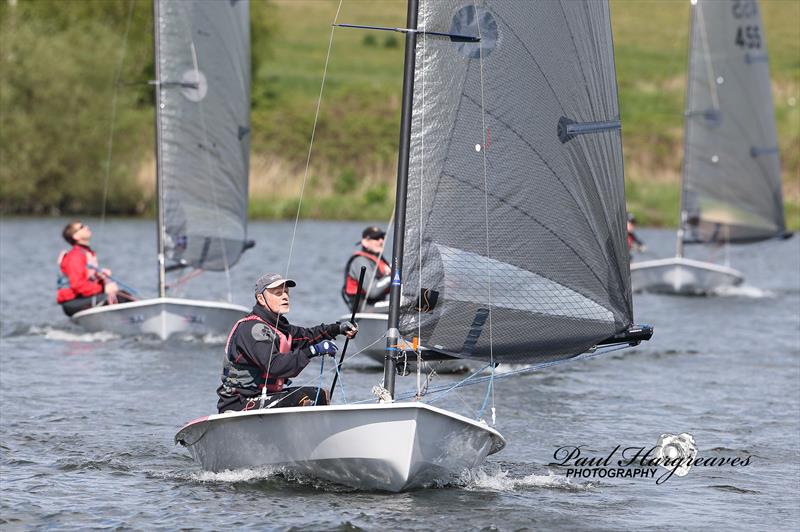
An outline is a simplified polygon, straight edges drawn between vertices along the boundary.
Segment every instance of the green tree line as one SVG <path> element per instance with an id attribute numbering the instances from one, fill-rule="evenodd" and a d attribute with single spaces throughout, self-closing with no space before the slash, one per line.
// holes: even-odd
<path id="1" fill-rule="evenodd" d="M 63 214 L 138 214 L 151 209 L 152 191 L 143 186 L 151 180 L 136 178 L 142 171 L 142 162 L 154 149 L 154 91 L 149 81 L 154 79 L 152 2 L 141 0 L 3 0 L 0 4 L 0 133 L 0 210 L 6 213 Z M 269 25 L 264 15 L 270 4 L 261 1 L 252 6 L 253 66 L 255 70 L 268 52 Z"/>

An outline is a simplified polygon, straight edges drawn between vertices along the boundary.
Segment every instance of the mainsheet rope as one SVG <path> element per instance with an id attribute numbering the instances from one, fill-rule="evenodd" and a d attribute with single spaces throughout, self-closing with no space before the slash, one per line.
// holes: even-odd
<path id="1" fill-rule="evenodd" d="M 489 368 L 489 364 L 485 365 L 458 382 L 427 390 L 426 396 L 436 396 L 424 402 L 431 404 L 440 400 L 451 392 L 458 391 L 459 388 L 507 378 L 568 363 L 586 360 L 617 351 L 628 348 L 629 344 L 623 343 L 599 348 L 592 352 L 582 354 L 569 358 L 551 361 L 527 366 L 508 372 L 480 377 L 481 373 Z M 346 356 L 345 360 L 355 357 L 384 339 L 385 335 L 352 355 Z M 415 397 L 416 391 L 412 390 L 397 395 L 395 400 L 409 399 Z M 349 404 L 361 404 L 375 401 L 374 397 L 354 401 Z M 301 387 L 313 382 L 317 377 L 313 377 L 301 383 Z M 284 397 L 287 397 L 298 391 L 296 390 Z"/>
<path id="2" fill-rule="evenodd" d="M 132 18 L 133 8 L 135 4 L 134 0 L 130 0 L 128 10 L 128 15 L 118 62 L 113 81 L 113 90 L 111 110 L 111 116 L 107 146 L 107 151 L 104 178 L 104 182 L 101 209 L 101 221 L 97 239 L 104 242 L 107 202 L 109 189 L 111 162 L 112 164 L 113 144 L 117 110 L 117 104 L 121 73 L 126 55 L 128 46 L 128 39 Z"/>
<path id="3" fill-rule="evenodd" d="M 473 0 L 473 8 L 475 13 L 476 23 L 479 39 L 478 47 L 479 52 L 481 102 L 483 171 L 484 181 L 484 197 L 486 240 L 486 257 L 491 260 L 489 219 L 488 212 L 488 202 L 487 135 L 486 122 L 485 99 L 484 66 L 483 57 L 482 38 L 477 2 Z M 492 281 L 490 261 L 486 261 L 487 267 L 489 317 L 488 315 L 489 335 L 490 361 L 491 372 L 487 387 L 486 397 L 476 418 L 481 418 L 490 395 L 491 399 L 492 425 L 496 425 L 496 410 L 495 405 L 494 382 L 495 365 L 493 355 L 492 300 Z"/>
<path id="4" fill-rule="evenodd" d="M 335 27 L 342 5 L 343 0 L 339 0 L 339 2 L 330 31 L 328 48 L 324 65 L 320 89 L 317 101 L 316 108 L 308 150 L 306 163 L 296 213 L 285 271 L 284 278 L 288 278 L 299 221 L 300 214 L 309 170 L 316 130 L 318 122 L 321 105 L 332 47 Z M 269 374 L 270 369 L 275 347 L 275 343 L 273 342 L 266 373 Z M 262 390 L 262 406 L 266 400 L 267 387 L 266 384 Z M 279 312 L 276 317 L 275 327 L 277 328 L 280 315 Z"/>
<path id="5" fill-rule="evenodd" d="M 425 63 L 427 51 L 427 23 L 427 18 L 423 18 L 422 47 L 422 88 L 421 103 L 422 107 L 421 120 L 421 128 L 423 132 L 421 136 L 421 151 L 419 189 L 418 212 L 418 276 L 418 288 L 416 293 L 420 296 L 420 302 L 417 308 L 417 338 L 421 339 L 422 289 L 422 246 L 423 240 L 422 236 L 423 226 L 422 216 L 423 194 L 425 181 L 426 137 L 424 133 L 426 125 L 426 67 Z M 417 365 L 416 378 L 417 400 L 421 400 L 421 378 L 422 358 L 421 353 L 422 347 L 419 339 L 416 343 L 416 350 Z M 431 371 L 426 382 L 427 386 L 435 371 Z M 427 2 L 423 0 L 424 10 L 427 15 Z"/>
<path id="6" fill-rule="evenodd" d="M 488 368 L 488 365 L 483 367 L 464 379 L 455 384 L 443 386 L 429 390 L 427 395 L 442 394 L 426 402 L 432 403 L 440 400 L 450 392 L 465 386 L 478 384 L 506 378 L 563 364 L 585 360 L 610 353 L 619 350 L 629 348 L 628 344 L 617 345 L 600 348 L 593 352 L 585 353 L 569 358 L 552 361 L 528 366 L 519 369 L 496 375 L 493 373 L 488 376 L 480 377 L 476 377 L 479 373 Z M 404 399 L 413 397 L 413 392 L 405 392 L 397 396 L 396 399 Z M 361 403 L 369 401 L 370 399 L 356 402 Z"/>

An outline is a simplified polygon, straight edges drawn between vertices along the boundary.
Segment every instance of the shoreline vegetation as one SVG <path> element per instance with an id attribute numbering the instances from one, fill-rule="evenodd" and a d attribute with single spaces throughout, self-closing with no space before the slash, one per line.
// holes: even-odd
<path id="1" fill-rule="evenodd" d="M 107 215 L 152 216 L 154 211 L 153 115 L 152 77 L 152 8 L 149 1 L 62 2 L 55 0 L 0 2 L 0 212 L 7 214 L 62 215 L 101 215 L 104 206 Z M 331 25 L 338 3 L 318 0 L 251 0 L 252 68 L 252 130 L 249 216 L 254 219 L 293 219 L 300 203 L 300 217 L 341 220 L 389 220 L 393 206 L 402 77 L 403 36 L 389 32 L 336 29 L 307 179 L 302 184 Z M 611 0 L 624 152 L 628 206 L 642 226 L 673 227 L 677 225 L 683 145 L 683 112 L 690 2 L 658 2 L 651 0 Z M 800 2 L 789 0 L 761 0 L 768 49 L 780 150 L 787 227 L 800 231 Z M 402 27 L 405 21 L 405 0 L 374 2 L 345 0 L 337 22 Z"/>

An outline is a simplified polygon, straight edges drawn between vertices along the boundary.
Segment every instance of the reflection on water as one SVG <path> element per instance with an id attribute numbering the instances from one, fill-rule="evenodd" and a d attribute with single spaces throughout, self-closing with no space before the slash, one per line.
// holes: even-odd
<path id="1" fill-rule="evenodd" d="M 653 340 L 639 348 L 498 381 L 494 392 L 498 428 L 507 439 L 507 447 L 453 485 L 397 495 L 358 492 L 313 479 L 269 471 L 201 472 L 182 447 L 173 446 L 174 433 L 184 422 L 214 412 L 224 337 L 194 338 L 164 342 L 149 338 L 121 338 L 109 333 L 87 333 L 70 324 L 54 302 L 56 263 L 64 219 L 13 219 L 0 224 L 2 275 L 0 286 L 0 484 L 0 523 L 10 528 L 89 527 L 220 529 L 232 527 L 401 529 L 562 528 L 664 528 L 680 520 L 702 527 L 725 525 L 744 528 L 797 529 L 800 524 L 797 450 L 800 446 L 800 239 L 730 248 L 729 263 L 746 274 L 746 284 L 715 298 L 636 295 L 636 320 L 656 326 Z M 568 479 L 563 469 L 551 465 L 557 447 L 582 444 L 587 453 L 602 454 L 618 445 L 653 445 L 661 433 L 691 433 L 701 454 L 753 455 L 753 465 L 736 469 L 692 468 L 688 475 L 659 486 L 647 479 Z M 288 274 L 299 282 L 292 294 L 291 320 L 306 326 L 332 320 L 345 312 L 339 293 L 344 264 L 364 223 L 301 222 Z M 150 221 L 115 220 L 95 225 L 98 256 L 116 275 L 148 295 L 156 291 L 155 232 Z M 258 241 L 229 275 L 233 303 L 251 304 L 253 281 L 266 270 L 284 271 L 292 223 L 252 223 L 248 236 Z M 368 399 L 382 372 L 360 372 L 355 359 L 348 361 L 337 387 L 336 401 Z M 457 389 L 436 404 L 475 418 L 487 393 L 485 385 Z M 228 281 L 224 274 L 206 274 L 186 284 L 183 295 L 226 300 Z M 674 232 L 641 230 L 652 256 L 670 256 L 674 249 Z M 327 364 L 321 379 L 317 360 L 296 381 L 330 386 L 332 364 Z M 431 386 L 459 382 L 465 375 L 439 375 Z M 414 389 L 416 377 L 398 378 L 400 391 Z M 691 248 L 692 258 L 707 259 L 703 248 Z"/>

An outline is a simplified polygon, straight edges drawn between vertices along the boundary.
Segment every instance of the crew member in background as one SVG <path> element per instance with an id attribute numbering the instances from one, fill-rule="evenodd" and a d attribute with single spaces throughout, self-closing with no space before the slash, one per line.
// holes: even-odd
<path id="1" fill-rule="evenodd" d="M 63 252 L 59 258 L 60 271 L 58 281 L 57 302 L 61 305 L 64 312 L 69 316 L 86 309 L 101 305 L 132 301 L 133 297 L 125 292 L 120 290 L 116 283 L 110 280 L 111 270 L 99 268 L 95 252 L 91 249 L 90 244 L 92 233 L 89 226 L 79 221 L 73 221 L 66 225 L 62 232 L 64 240 L 73 246 L 70 250 Z"/>
<path id="2" fill-rule="evenodd" d="M 627 218 L 627 242 L 629 253 L 631 255 L 633 251 L 642 252 L 646 251 L 646 246 L 642 240 L 638 238 L 635 232 L 635 225 L 636 221 L 635 217 L 632 213 L 628 213 Z"/>
<path id="3" fill-rule="evenodd" d="M 334 357 L 338 349 L 333 340 L 340 334 L 353 339 L 359 328 L 350 322 L 323 324 L 309 328 L 291 325 L 284 316 L 289 310 L 289 288 L 296 286 L 295 280 L 284 278 L 280 273 L 270 273 L 258 278 L 255 287 L 256 302 L 251 314 L 238 321 L 233 327 L 226 342 L 221 385 L 217 390 L 219 412 L 249 410 L 270 407 L 309 406 L 329 404 L 328 391 L 314 386 L 300 387 L 284 387 L 291 383 L 289 378 L 299 375 L 313 357 L 328 355 Z"/>
<path id="4" fill-rule="evenodd" d="M 351 307 L 358 288 L 358 281 L 361 268 L 366 267 L 364 282 L 362 289 L 362 308 L 366 305 L 374 305 L 378 302 L 386 300 L 389 296 L 391 276 L 391 268 L 388 262 L 382 255 L 385 241 L 385 231 L 375 225 L 363 229 L 360 249 L 354 252 L 348 261 L 344 273 L 344 285 L 342 289 L 342 295 L 346 303 Z"/>

